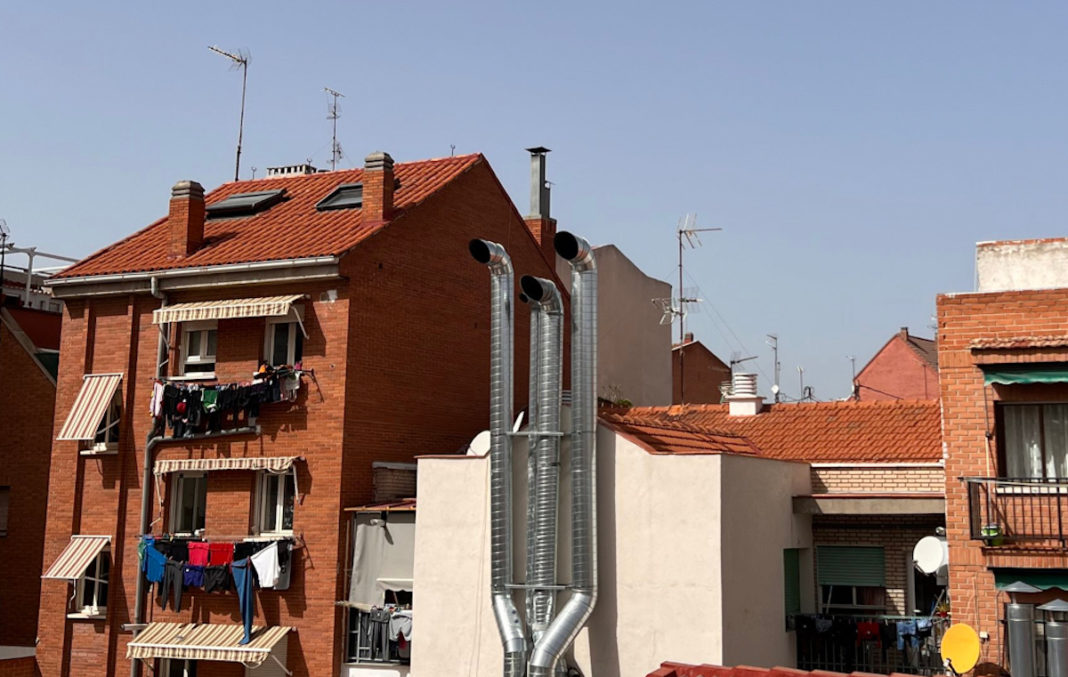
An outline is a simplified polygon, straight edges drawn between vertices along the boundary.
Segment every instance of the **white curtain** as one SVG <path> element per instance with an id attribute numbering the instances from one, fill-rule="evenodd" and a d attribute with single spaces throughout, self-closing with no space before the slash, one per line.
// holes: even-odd
<path id="1" fill-rule="evenodd" d="M 1007 476 L 1015 478 L 1039 478 L 1043 476 L 1040 422 L 1040 411 L 1038 406 L 1008 406 L 1003 409 L 1005 427 L 1004 436 L 1006 446 L 1005 455 Z"/>
<path id="2" fill-rule="evenodd" d="M 1050 478 L 1068 478 L 1068 404 L 1058 404 L 1043 406 L 1043 418 L 1045 441 L 1046 463 L 1046 476 Z"/>
<path id="3" fill-rule="evenodd" d="M 354 543 L 353 562 L 348 601 L 360 608 L 384 605 L 387 590 L 411 590 L 413 577 L 415 530 L 415 512 L 405 513 L 391 513 L 384 519 L 377 513 L 357 514 L 354 520 Z"/>

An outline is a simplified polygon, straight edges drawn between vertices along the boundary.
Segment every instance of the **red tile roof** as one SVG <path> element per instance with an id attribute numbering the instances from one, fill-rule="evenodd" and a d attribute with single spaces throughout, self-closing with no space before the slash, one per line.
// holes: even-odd
<path id="1" fill-rule="evenodd" d="M 707 430 L 700 426 L 679 423 L 663 424 L 630 419 L 610 412 L 601 417 L 601 421 L 618 432 L 629 437 L 653 453 L 692 454 L 731 453 L 749 455 L 759 455 L 759 449 L 744 437 Z"/>
<path id="2" fill-rule="evenodd" d="M 934 462 L 942 459 L 939 401 L 891 401 L 852 401 L 766 405 L 762 412 L 754 416 L 729 416 L 728 405 L 680 405 L 669 407 L 639 407 L 615 410 L 601 410 L 601 418 L 614 426 L 658 426 L 681 430 L 700 429 L 708 433 L 746 437 L 764 457 L 811 462 Z"/>
<path id="3" fill-rule="evenodd" d="M 908 335 L 906 341 L 910 348 L 933 369 L 937 372 L 938 368 L 937 342 L 932 339 L 927 339 L 911 335 Z"/>
<path id="4" fill-rule="evenodd" d="M 285 188 L 287 199 L 267 210 L 247 217 L 208 219 L 205 226 L 206 245 L 188 257 L 170 258 L 166 217 L 124 239 L 101 250 L 66 269 L 55 277 L 63 278 L 322 256 L 342 254 L 386 225 L 379 223 L 363 226 L 361 209 L 317 211 L 314 206 L 341 184 L 362 182 L 363 169 L 354 169 L 306 175 L 277 177 L 226 183 L 208 194 L 205 199 L 208 206 L 234 194 Z M 402 211 L 417 205 L 473 166 L 486 160 L 479 153 L 454 157 L 396 164 L 395 177 L 400 183 L 394 194 L 395 209 Z"/>
<path id="5" fill-rule="evenodd" d="M 765 668 L 746 666 L 728 667 L 718 666 L 709 664 L 695 665 L 670 662 L 664 662 L 658 670 L 648 673 L 647 677 L 816 677 L 824 676 L 831 677 L 839 676 L 844 677 L 849 674 L 855 677 L 874 677 L 872 673 L 856 672 L 850 673 L 842 673 L 819 670 L 809 672 L 792 668 L 779 667 Z M 891 673 L 891 677 L 907 677 L 898 673 Z"/>

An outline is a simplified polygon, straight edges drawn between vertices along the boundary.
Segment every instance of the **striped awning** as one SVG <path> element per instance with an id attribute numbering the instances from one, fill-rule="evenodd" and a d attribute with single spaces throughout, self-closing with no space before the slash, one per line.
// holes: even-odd
<path id="1" fill-rule="evenodd" d="M 154 471 L 156 475 L 161 475 L 174 472 L 199 471 L 252 470 L 265 470 L 276 473 L 286 473 L 300 457 L 240 457 L 238 458 L 207 458 L 185 459 L 162 459 L 155 462 Z"/>
<path id="2" fill-rule="evenodd" d="M 57 439 L 61 441 L 72 440 L 92 440 L 96 435 L 99 426 L 123 377 L 123 373 L 111 373 L 107 374 L 88 374 L 83 376 L 83 385 Z"/>
<path id="3" fill-rule="evenodd" d="M 86 570 L 90 564 L 110 543 L 110 536 L 74 535 L 68 545 L 42 578 L 47 579 L 76 580 L 85 574 Z"/>
<path id="4" fill-rule="evenodd" d="M 303 298 L 303 294 L 278 296 L 180 303 L 169 305 L 153 311 L 153 324 L 207 320 L 234 319 L 238 318 L 283 316 L 288 314 L 294 302 Z"/>
<path id="5" fill-rule="evenodd" d="M 240 662 L 250 667 L 257 667 L 267 659 L 275 645 L 284 640 L 292 628 L 286 626 L 252 627 L 252 640 L 246 645 L 238 644 L 245 634 L 242 625 L 153 622 L 141 631 L 127 646 L 127 659 L 151 659 L 156 658 Z"/>

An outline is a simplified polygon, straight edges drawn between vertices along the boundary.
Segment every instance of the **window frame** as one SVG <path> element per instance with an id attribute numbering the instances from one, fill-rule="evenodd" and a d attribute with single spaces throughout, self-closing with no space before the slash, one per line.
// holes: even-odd
<path id="1" fill-rule="evenodd" d="M 197 509 L 199 504 L 200 520 L 206 525 L 207 472 L 203 471 L 183 471 L 173 473 L 171 488 L 171 494 L 170 519 L 169 524 L 171 532 L 176 535 L 191 536 L 196 533 Z M 202 485 L 203 489 L 198 498 L 195 487 L 194 494 L 193 529 L 185 530 L 179 528 L 180 516 L 184 507 L 182 485 L 187 480 L 192 480 Z"/>
<path id="2" fill-rule="evenodd" d="M 122 403 L 121 388 L 117 388 L 101 419 L 93 439 L 84 443 L 81 453 L 87 455 L 117 453 L 121 437 Z"/>
<path id="3" fill-rule="evenodd" d="M 836 584 L 820 584 L 820 608 L 823 613 L 834 615 L 848 615 L 855 612 L 868 613 L 875 611 L 885 612 L 887 608 L 888 596 L 886 586 L 871 586 Z M 858 602 L 858 592 L 860 588 L 877 590 L 881 590 L 883 594 L 883 605 L 865 605 Z M 832 604 L 830 599 L 835 589 L 850 589 L 851 604 L 836 603 Z"/>
<path id="4" fill-rule="evenodd" d="M 302 324 L 304 317 L 303 305 L 292 305 L 290 312 L 283 316 L 266 318 L 264 341 L 263 361 L 271 366 L 293 365 L 298 361 L 302 360 L 305 339 Z M 288 332 L 286 350 L 286 361 L 282 364 L 272 364 L 275 350 L 275 329 L 276 325 L 288 325 Z M 297 349 L 298 343 L 300 348 L 299 355 Z"/>
<path id="5" fill-rule="evenodd" d="M 102 619 L 106 617 L 108 596 L 110 592 L 110 575 L 111 571 L 110 548 L 104 548 L 96 557 L 93 562 L 77 580 L 74 601 L 75 612 L 70 615 L 80 618 Z M 92 596 L 97 604 L 87 604 L 87 589 L 92 586 Z M 101 600 L 101 586 L 104 590 L 102 597 L 103 605 L 99 604 Z M 106 565 L 106 570 L 101 577 L 100 571 Z M 94 575 L 89 577 L 90 568 L 92 568 Z"/>
<path id="6" fill-rule="evenodd" d="M 297 499 L 295 482 L 293 482 L 292 468 L 284 473 L 275 473 L 265 470 L 259 471 L 257 475 L 255 505 L 255 536 L 292 536 L 294 532 L 293 525 L 288 528 L 278 528 L 284 521 L 286 506 L 286 494 L 288 490 L 292 490 L 293 517 L 295 521 Z M 279 482 L 278 491 L 273 505 L 268 503 L 269 489 L 267 485 L 270 480 Z M 268 518 L 272 511 L 276 529 L 267 529 Z"/>
<path id="7" fill-rule="evenodd" d="M 204 320 L 200 321 L 183 322 L 181 326 L 181 338 L 179 366 L 184 377 L 210 379 L 215 377 L 215 370 L 217 362 L 218 342 L 218 320 Z M 195 333 L 200 334 L 198 353 L 194 356 L 189 353 L 190 336 Z M 189 366 L 211 365 L 211 369 L 203 371 L 190 371 Z M 214 331 L 215 337 L 215 353 L 208 352 L 211 341 L 210 336 Z"/>
<path id="8" fill-rule="evenodd" d="M 1054 476 L 1050 477 L 1047 473 L 1047 448 L 1045 424 L 1045 408 L 1051 406 L 1068 406 L 1068 401 L 1062 400 L 1048 400 L 1044 399 L 1032 401 L 1009 400 L 995 402 L 995 415 L 997 458 L 997 479 L 1015 479 L 1007 474 L 1009 457 L 1007 427 L 1006 408 L 1036 408 L 1038 412 L 1038 427 L 1041 458 L 1040 463 L 1042 475 L 1016 479 L 1028 479 L 1045 480 L 1053 482 L 1062 481 L 1068 481 L 1068 473 L 1063 477 Z M 1041 485 L 1034 487 L 1016 487 L 1011 489 L 1017 493 L 1027 493 L 1042 489 Z M 1005 488 L 999 488 L 999 492 L 1005 492 Z"/>

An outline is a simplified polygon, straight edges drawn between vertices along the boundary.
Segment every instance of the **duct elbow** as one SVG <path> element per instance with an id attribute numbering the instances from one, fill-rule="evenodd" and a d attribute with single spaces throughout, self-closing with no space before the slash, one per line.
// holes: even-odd
<path id="1" fill-rule="evenodd" d="M 512 269 L 511 261 L 504 247 L 497 243 L 476 238 L 469 241 L 469 250 L 473 258 L 480 263 L 489 267 L 495 272 L 510 272 Z"/>
<path id="2" fill-rule="evenodd" d="M 595 263 L 591 246 L 586 239 L 566 231 L 559 231 L 554 238 L 554 246 L 558 254 L 570 263 L 577 271 L 581 272 L 595 269 Z"/>
<path id="3" fill-rule="evenodd" d="M 549 280 L 528 275 L 524 275 L 519 282 L 524 295 L 532 302 L 538 304 L 546 312 L 562 312 L 562 299 L 559 290 L 554 283 Z"/>

